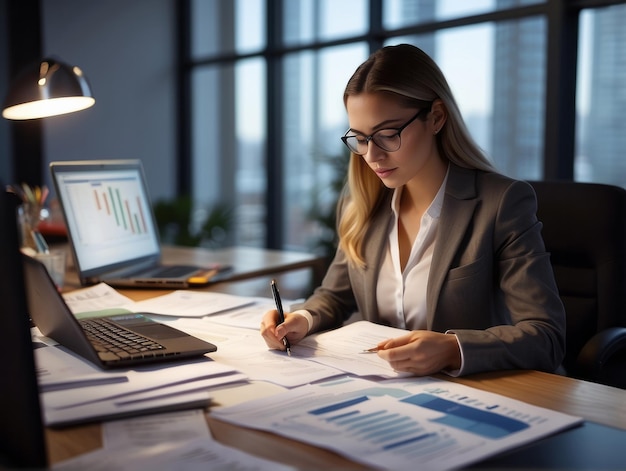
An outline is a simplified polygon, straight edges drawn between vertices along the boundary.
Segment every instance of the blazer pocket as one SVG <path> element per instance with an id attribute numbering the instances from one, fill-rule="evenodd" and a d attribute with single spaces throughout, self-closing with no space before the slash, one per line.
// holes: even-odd
<path id="1" fill-rule="evenodd" d="M 479 273 L 484 270 L 485 264 L 482 258 L 481 258 L 468 264 L 455 268 L 451 269 L 448 274 L 447 281 L 459 280 L 465 278 L 471 277 Z"/>

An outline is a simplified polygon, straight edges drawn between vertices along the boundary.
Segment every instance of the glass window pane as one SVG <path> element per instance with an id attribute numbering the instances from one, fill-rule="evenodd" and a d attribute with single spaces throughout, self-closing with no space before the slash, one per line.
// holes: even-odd
<path id="1" fill-rule="evenodd" d="M 323 252 L 325 248 L 318 244 L 334 230 L 334 219 L 330 228 L 325 218 L 334 208 L 337 197 L 336 185 L 342 185 L 348 156 L 340 139 L 347 128 L 347 118 L 343 103 L 343 91 L 346 83 L 356 68 L 367 56 L 367 46 L 362 43 L 352 45 L 328 48 L 318 52 L 304 52 L 286 56 L 283 71 L 285 84 L 284 93 L 284 143 L 285 161 L 284 165 L 285 219 L 288 223 L 284 233 L 287 248 L 301 248 L 306 247 Z"/>
<path id="2" fill-rule="evenodd" d="M 266 34 L 265 4 L 264 0 L 191 0 L 190 6 L 191 12 L 191 58 L 196 59 L 230 53 L 246 53 L 260 50 L 264 47 Z"/>
<path id="3" fill-rule="evenodd" d="M 235 101 L 236 117 L 235 121 L 236 135 L 234 200 L 236 205 L 236 227 L 235 238 L 232 242 L 239 245 L 263 247 L 265 243 L 266 225 L 266 191 L 265 150 L 267 126 L 266 121 L 266 62 L 262 59 L 256 58 L 239 61 L 236 68 L 235 86 L 236 90 Z M 229 155 L 222 155 L 222 165 L 229 159 Z"/>
<path id="4" fill-rule="evenodd" d="M 384 0 L 383 7 L 383 21 L 385 29 L 392 29 L 435 20 L 445 20 L 486 13 L 497 10 L 532 4 L 544 3 L 544 0 L 421 0 Z"/>
<path id="5" fill-rule="evenodd" d="M 543 166 L 543 137 L 545 54 L 545 43 L 546 31 L 544 18 L 532 18 L 523 20 L 493 23 L 443 30 L 433 34 L 394 38 L 390 43 L 408 42 L 416 45 L 433 57 L 443 71 L 454 94 L 471 134 L 502 173 L 518 178 L 531 179 L 540 178 Z"/>
<path id="6" fill-rule="evenodd" d="M 265 239 L 265 209 L 263 204 L 266 190 L 264 156 L 266 126 L 265 121 L 265 62 L 259 58 L 240 61 L 236 67 L 226 66 L 196 67 L 192 74 L 192 166 L 193 199 L 199 218 L 216 206 L 224 205 L 232 210 L 232 237 L 224 243 L 234 245 L 263 246 Z"/>
<path id="7" fill-rule="evenodd" d="M 283 0 L 284 16 L 284 43 L 288 45 L 308 43 L 320 40 L 330 40 L 363 34 L 365 33 L 368 25 L 368 0 Z"/>
<path id="8" fill-rule="evenodd" d="M 626 147 L 626 135 L 623 122 L 626 105 L 626 33 L 626 5 L 617 5 L 609 7 L 582 11 L 580 21 L 577 93 L 577 111 L 576 144 L 574 176 L 576 180 L 611 184 L 626 187 L 626 159 L 623 152 Z"/>

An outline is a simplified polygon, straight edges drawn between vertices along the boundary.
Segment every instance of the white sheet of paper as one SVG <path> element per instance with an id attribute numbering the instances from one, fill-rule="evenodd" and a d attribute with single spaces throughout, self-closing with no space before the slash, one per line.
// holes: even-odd
<path id="1" fill-rule="evenodd" d="M 188 392 L 190 384 L 202 380 L 215 378 L 225 384 L 230 383 L 228 376 L 237 373 L 232 367 L 209 360 L 204 359 L 192 361 L 182 364 L 163 364 L 143 367 L 132 370 L 124 370 L 129 380 L 123 383 L 108 384 L 61 391 L 48 392 L 43 395 L 43 401 L 46 408 L 59 409 L 76 407 L 113 399 L 120 400 L 144 393 L 163 390 L 168 387 L 172 388 L 172 392 Z"/>
<path id="2" fill-rule="evenodd" d="M 252 329 L 258 331 L 263 316 L 268 310 L 275 309 L 274 303 L 271 299 L 265 298 L 257 298 L 253 304 L 233 309 L 227 312 L 215 314 L 208 319 L 212 322 L 237 327 Z"/>
<path id="3" fill-rule="evenodd" d="M 268 431 L 335 451 L 353 460 L 372 466 L 388 469 L 413 469 L 416 463 L 424 470 L 446 470 L 468 465 L 495 454 L 530 442 L 580 423 L 582 419 L 453 383 L 432 378 L 411 378 L 375 382 L 357 378 L 344 378 L 311 385 L 303 386 L 276 395 L 229 407 L 212 409 L 211 415 L 236 424 Z"/>
<path id="4" fill-rule="evenodd" d="M 157 364 L 115 373 L 122 373 L 128 378 L 127 382 L 92 385 L 43 392 L 40 397 L 46 425 L 58 425 L 89 421 L 105 417 L 112 418 L 134 414 L 138 412 L 176 410 L 207 406 L 210 399 L 208 392 L 212 388 L 247 381 L 247 376 L 226 365 L 217 363 L 205 357 L 182 364 Z"/>
<path id="5" fill-rule="evenodd" d="M 178 290 L 171 293 L 155 297 L 142 301 L 136 302 L 131 305 L 123 306 L 134 312 L 143 312 L 180 317 L 201 317 L 218 314 L 233 309 L 254 304 L 255 299 L 251 298 L 221 293 L 209 292 L 202 292 L 190 290 Z"/>
<path id="6" fill-rule="evenodd" d="M 63 293 L 63 297 L 70 310 L 75 313 L 96 311 L 120 307 L 134 303 L 130 298 L 124 296 L 110 286 L 104 283 L 99 284 L 65 293 Z"/>
<path id="7" fill-rule="evenodd" d="M 163 443 L 192 440 L 196 438 L 211 438 L 204 411 L 200 409 L 193 410 L 181 411 L 159 414 L 106 422 L 102 424 L 102 430 L 103 448 L 116 451 L 158 445 Z"/>
<path id="8" fill-rule="evenodd" d="M 127 382 L 128 378 L 124 372 L 103 371 L 62 347 L 49 346 L 33 349 L 39 386 L 42 392 L 114 383 Z"/>
<path id="9" fill-rule="evenodd" d="M 254 330 L 229 326 L 213 322 L 213 316 L 200 320 L 184 319 L 168 324 L 205 340 L 219 345 L 218 351 L 211 353 L 211 357 L 217 362 L 231 367 L 246 374 L 252 380 L 260 380 L 286 387 L 293 387 L 339 375 L 343 372 L 331 366 L 309 361 L 292 354 L 291 358 L 284 351 L 269 350 L 258 330 Z"/>
<path id="10" fill-rule="evenodd" d="M 394 371 L 389 364 L 375 353 L 363 353 L 367 349 L 376 346 L 380 341 L 406 334 L 405 330 L 386 326 L 366 321 L 358 321 L 340 328 L 324 332 L 307 337 L 298 344 L 292 347 L 292 353 L 299 357 L 303 357 L 322 364 L 332 366 L 345 372 L 360 376 L 377 376 L 383 378 L 394 378 L 407 376 L 411 374 Z"/>
<path id="11" fill-rule="evenodd" d="M 225 446 L 210 438 L 200 438 L 185 442 L 171 442 L 153 446 L 122 450 L 113 454 L 104 448 L 56 464 L 51 468 L 56 471 L 108 471 L 112 470 L 123 471 L 145 471 L 166 470 L 189 471 L 230 471 L 235 470 L 266 471 L 289 471 L 294 469 L 275 462 L 259 458 L 230 447 Z"/>
<path id="12" fill-rule="evenodd" d="M 59 426 L 103 420 L 111 420 L 140 414 L 157 413 L 190 409 L 205 408 L 209 406 L 211 398 L 209 393 L 205 391 L 197 392 L 183 393 L 159 397 L 151 400 L 129 401 L 105 400 L 85 405 L 60 409 L 46 408 L 44 399 L 44 423 L 48 426 Z"/>
<path id="13" fill-rule="evenodd" d="M 122 295 L 113 288 L 103 282 L 99 284 L 62 294 L 73 314 L 102 311 L 109 309 L 121 309 L 133 312 L 146 312 L 164 316 L 187 317 L 203 317 L 254 304 L 258 298 L 237 296 L 228 294 L 211 292 L 203 292 L 191 290 L 178 290 L 167 294 L 136 302 Z"/>

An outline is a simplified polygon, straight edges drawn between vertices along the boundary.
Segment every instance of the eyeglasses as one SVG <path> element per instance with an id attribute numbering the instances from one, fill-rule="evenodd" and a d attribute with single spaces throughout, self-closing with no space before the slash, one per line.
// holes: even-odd
<path id="1" fill-rule="evenodd" d="M 401 132 L 420 116 L 426 114 L 430 111 L 430 107 L 420 109 L 412 118 L 399 128 L 393 128 L 381 129 L 368 136 L 360 134 L 350 134 L 353 130 L 348 130 L 345 135 L 340 138 L 352 153 L 359 155 L 365 155 L 368 151 L 368 145 L 371 140 L 381 149 L 387 152 L 396 152 L 401 146 Z"/>

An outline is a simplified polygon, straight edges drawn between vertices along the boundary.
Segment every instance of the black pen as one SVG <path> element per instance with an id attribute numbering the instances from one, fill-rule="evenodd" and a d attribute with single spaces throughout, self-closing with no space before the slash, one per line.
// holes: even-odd
<path id="1" fill-rule="evenodd" d="M 277 325 L 283 324 L 284 320 L 284 312 L 278 288 L 275 280 L 271 279 L 271 286 L 272 292 L 276 306 L 279 316 L 279 321 Z M 291 356 L 290 344 L 287 338 L 283 337 L 282 341 L 286 349 L 287 355 Z"/>

